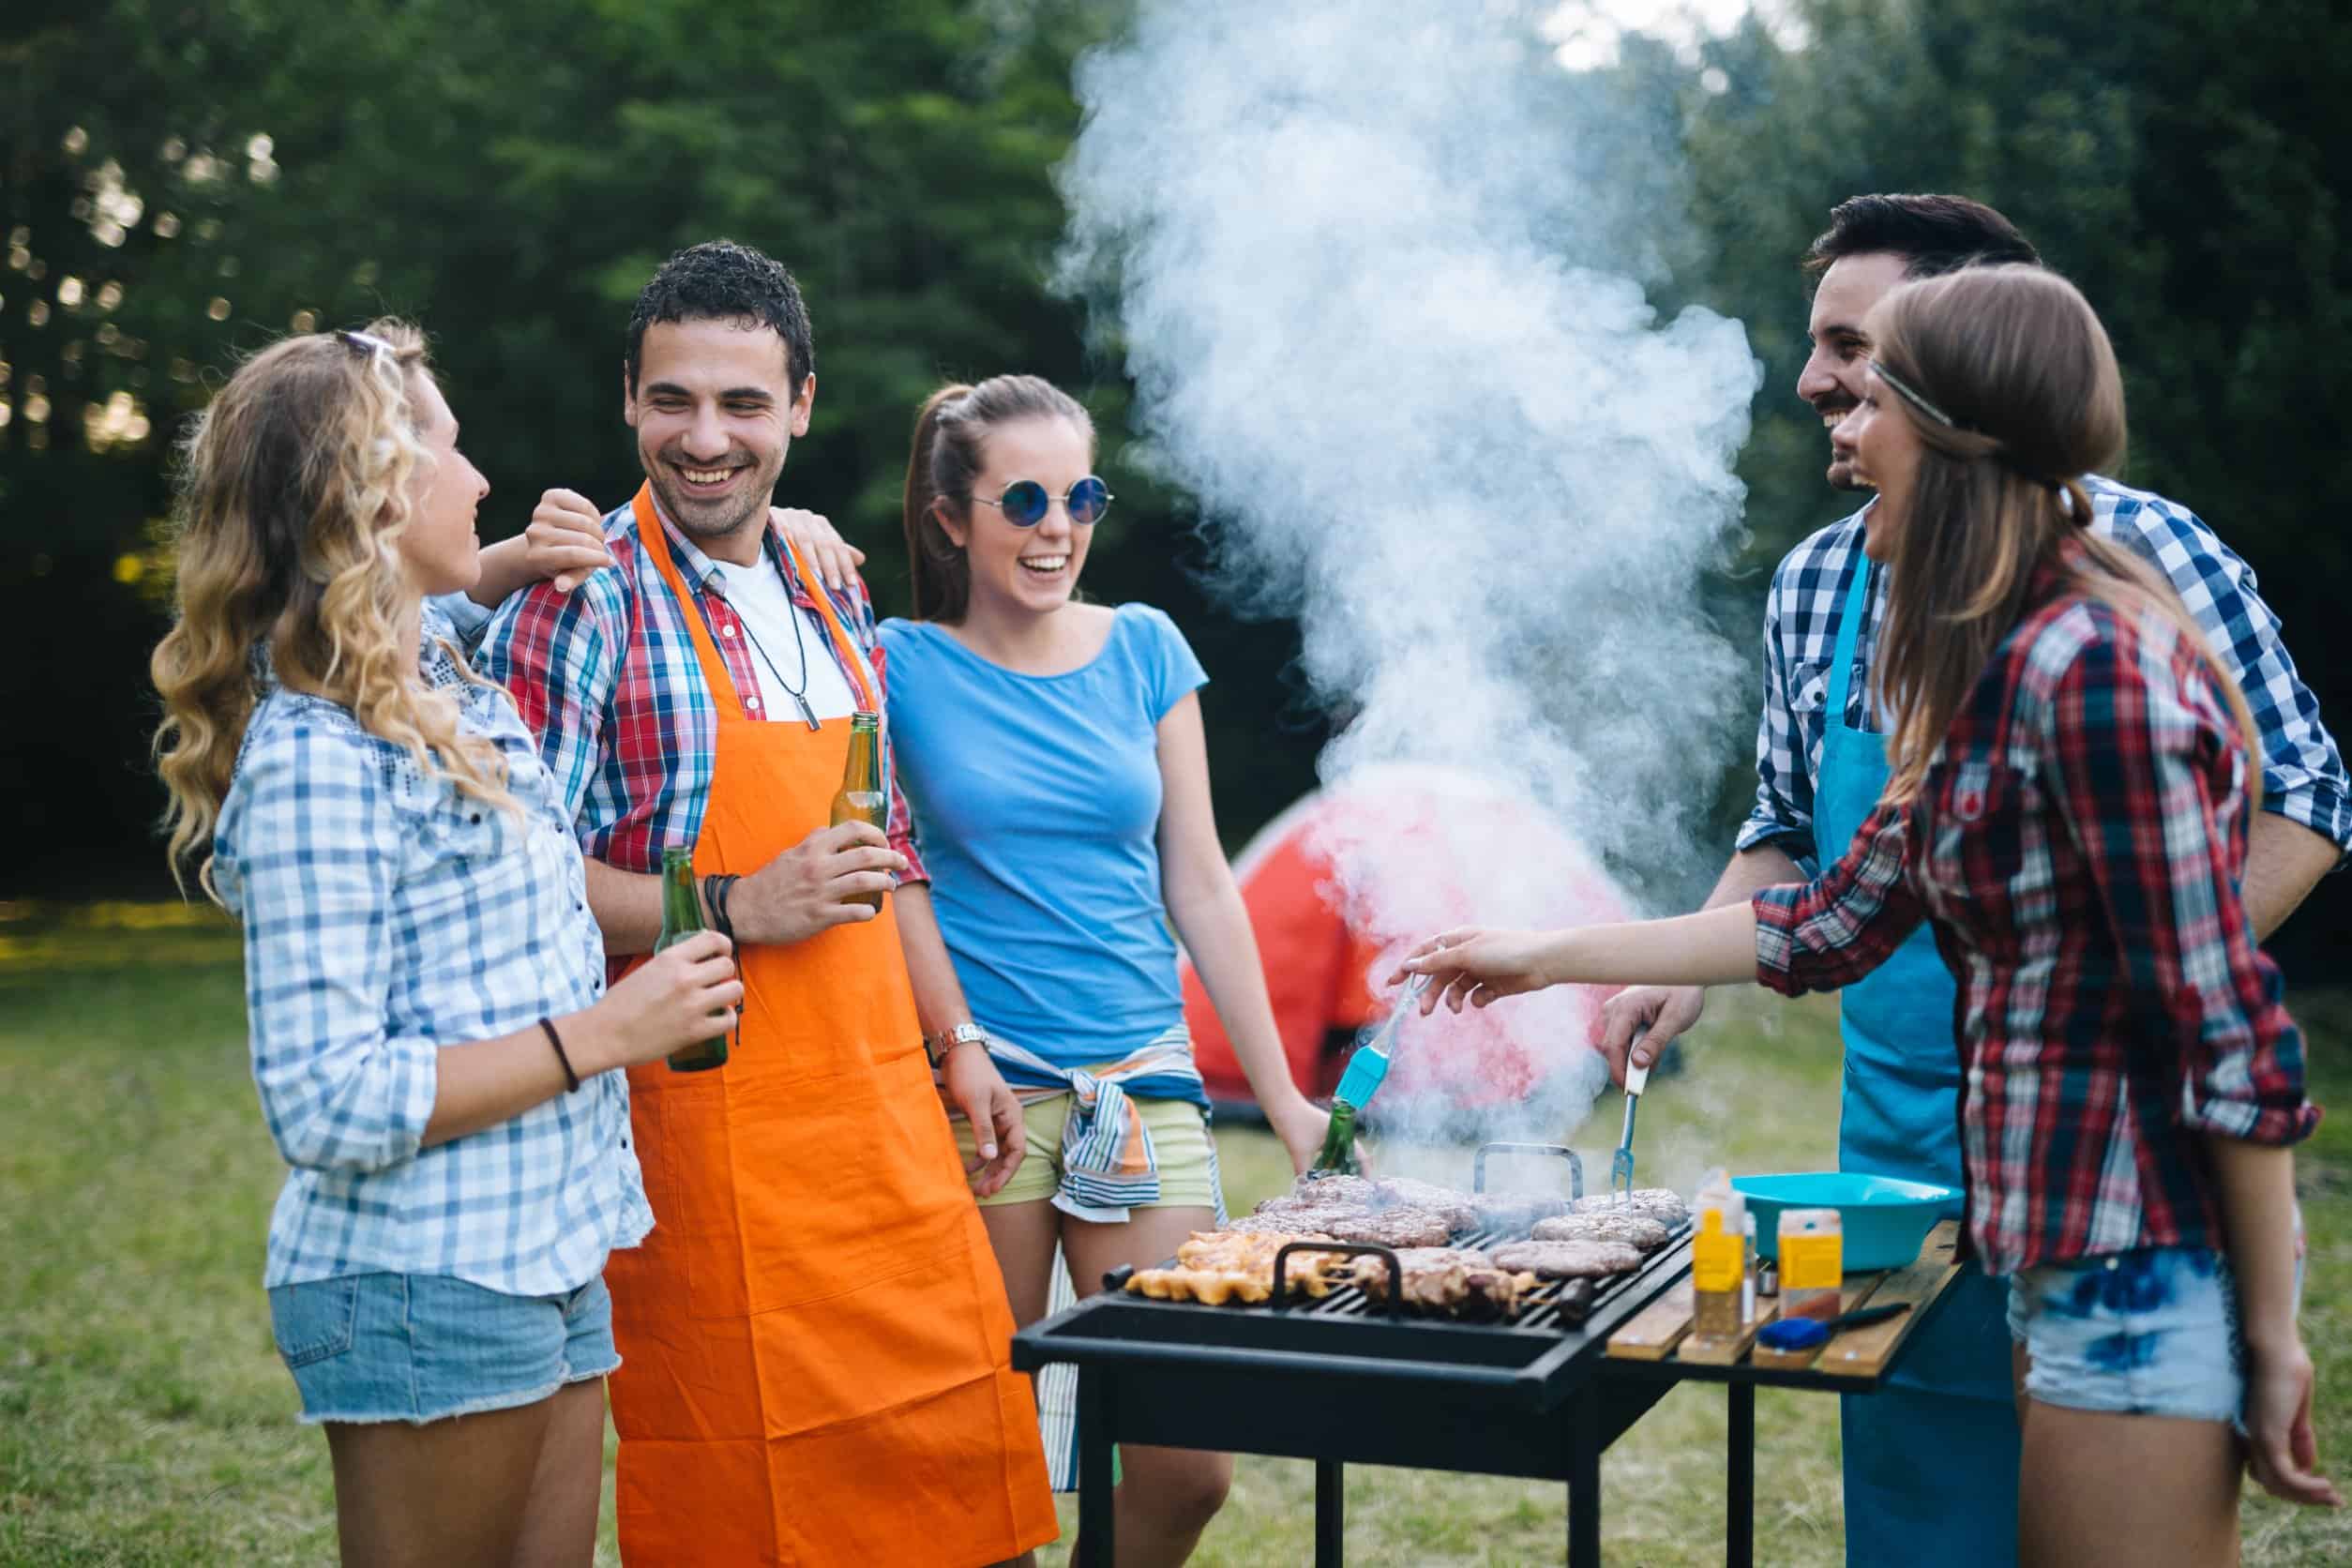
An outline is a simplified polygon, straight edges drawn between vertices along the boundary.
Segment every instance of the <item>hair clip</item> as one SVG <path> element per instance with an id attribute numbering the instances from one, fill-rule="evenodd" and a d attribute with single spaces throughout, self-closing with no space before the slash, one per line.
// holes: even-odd
<path id="1" fill-rule="evenodd" d="M 388 358 L 397 357 L 398 351 L 388 340 L 368 332 L 350 329 L 339 329 L 334 335 L 348 346 L 362 353 L 384 355 Z"/>

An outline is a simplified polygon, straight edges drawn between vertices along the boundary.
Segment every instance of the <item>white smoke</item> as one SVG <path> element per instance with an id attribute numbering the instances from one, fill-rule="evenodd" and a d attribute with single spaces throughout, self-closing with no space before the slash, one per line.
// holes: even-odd
<path id="1" fill-rule="evenodd" d="M 1296 615 L 1314 692 L 1354 716 L 1321 763 L 1329 782 L 1388 764 L 1452 766 L 1543 810 L 1632 885 L 1686 867 L 1746 668 L 1701 613 L 1698 579 L 1736 540 L 1743 491 L 1731 472 L 1760 372 L 1739 324 L 1694 308 L 1663 322 L 1647 298 L 1681 238 L 1671 126 L 1610 78 L 1561 70 L 1539 31 L 1545 7 L 1446 0 L 1143 0 L 1131 38 L 1082 59 L 1076 83 L 1087 118 L 1061 178 L 1071 215 L 1063 282 L 1106 305 L 1138 389 L 1138 424 L 1165 475 L 1198 497 L 1216 547 L 1218 583 L 1244 611 Z M 1382 928 L 1429 930 L 1468 886 L 1485 920 L 1529 919 L 1546 884 L 1592 876 L 1585 856 L 1446 843 L 1425 837 L 1425 865 L 1341 866 L 1352 899 L 1379 898 Z M 1528 1018 L 1530 1033 L 1553 1041 L 1571 1024 L 1558 993 Z"/>

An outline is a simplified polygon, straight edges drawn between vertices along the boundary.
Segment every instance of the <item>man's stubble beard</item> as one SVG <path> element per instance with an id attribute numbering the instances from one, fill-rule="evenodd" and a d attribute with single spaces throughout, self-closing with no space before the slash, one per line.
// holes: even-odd
<path id="1" fill-rule="evenodd" d="M 649 470 L 647 475 L 669 519 L 681 532 L 699 542 L 733 538 L 756 519 L 764 519 L 771 505 L 775 484 L 780 479 L 780 463 L 777 472 L 751 490 L 751 498 L 740 512 L 722 523 L 704 522 L 689 506 L 689 503 L 672 491 L 667 481 Z"/>

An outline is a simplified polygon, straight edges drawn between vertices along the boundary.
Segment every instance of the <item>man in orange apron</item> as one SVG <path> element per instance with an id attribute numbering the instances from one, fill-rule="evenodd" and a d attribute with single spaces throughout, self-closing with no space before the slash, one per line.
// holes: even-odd
<path id="1" fill-rule="evenodd" d="M 649 1241 L 608 1264 L 623 1366 L 609 1385 L 619 1433 L 618 1516 L 623 1555 L 630 1564 L 985 1564 L 1014 1559 L 1057 1533 L 1031 1390 L 1010 1367 L 1011 1313 L 935 1086 L 887 898 L 878 912 L 858 898 L 888 889 L 910 862 L 870 826 L 827 826 L 855 711 L 882 712 L 884 676 L 862 585 L 830 592 L 769 523 L 769 500 L 792 436 L 805 433 L 815 385 L 807 313 L 789 273 L 759 251 L 720 241 L 679 252 L 646 287 L 631 322 L 626 403 L 648 484 L 602 523 L 611 564 L 567 595 L 546 583 L 507 602 L 484 640 L 483 667 L 512 690 L 573 807 L 588 865 L 588 895 L 618 971 L 650 949 L 659 930 L 662 849 L 690 844 L 706 900 L 732 929 L 746 995 L 727 1064 L 690 1075 L 658 1065 L 631 1073 L 632 1130 L 657 1224 Z M 942 1051 L 939 1082 L 978 1126 L 1018 1127 L 1018 1105 L 980 1049 Z M 1009 1137 L 981 1178 L 1008 1176 L 1022 1141 Z M 542 507 L 580 505 L 550 491 Z"/>

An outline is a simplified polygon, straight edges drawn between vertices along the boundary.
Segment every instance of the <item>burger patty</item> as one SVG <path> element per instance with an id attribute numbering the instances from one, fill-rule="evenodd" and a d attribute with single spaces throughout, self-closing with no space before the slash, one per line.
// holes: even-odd
<path id="1" fill-rule="evenodd" d="M 1375 1203 L 1380 1207 L 1405 1206 L 1442 1215 L 1455 1230 L 1470 1229 L 1478 1223 L 1479 1212 L 1470 1195 L 1410 1177 L 1381 1178 L 1375 1184 L 1380 1192 Z"/>
<path id="2" fill-rule="evenodd" d="M 1508 1271 L 1532 1273 L 1543 1278 L 1600 1278 L 1638 1270 L 1644 1258 L 1639 1250 L 1625 1243 L 1598 1241 L 1530 1241 L 1508 1244 L 1491 1251 L 1496 1264 Z"/>
<path id="3" fill-rule="evenodd" d="M 1320 1229 L 1345 1241 L 1395 1247 L 1433 1247 L 1444 1245 L 1455 1229 L 1447 1215 L 1409 1205 L 1364 1213 L 1320 1225 Z"/>
<path id="4" fill-rule="evenodd" d="M 1670 1232 L 1665 1225 L 1639 1211 L 1627 1206 L 1614 1211 L 1575 1214 L 1544 1219 L 1533 1224 L 1532 1234 L 1534 1240 L 1570 1242 L 1581 1241 L 1624 1243 L 1648 1253 L 1666 1245 Z"/>
<path id="5" fill-rule="evenodd" d="M 1580 1199 L 1572 1207 L 1572 1212 L 1579 1214 L 1622 1211 L 1629 1208 L 1657 1221 L 1670 1231 L 1680 1227 L 1688 1217 L 1688 1210 L 1681 1198 L 1669 1188 L 1645 1188 L 1633 1191 L 1628 1199 L 1614 1194 L 1601 1194 Z"/>
<path id="6" fill-rule="evenodd" d="M 1334 1173 L 1318 1174 L 1310 1172 L 1298 1177 L 1289 1194 L 1268 1199 L 1257 1207 L 1263 1213 L 1270 1205 L 1289 1202 L 1322 1206 L 1344 1205 L 1370 1208 L 1381 1203 L 1380 1184 L 1372 1179 L 1359 1175 Z"/>

